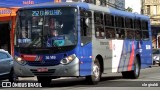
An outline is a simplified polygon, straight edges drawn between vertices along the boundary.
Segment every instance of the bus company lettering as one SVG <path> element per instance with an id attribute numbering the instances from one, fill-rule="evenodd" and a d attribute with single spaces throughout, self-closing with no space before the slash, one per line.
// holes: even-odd
<path id="1" fill-rule="evenodd" d="M 109 42 L 100 42 L 100 45 L 109 45 Z"/>
<path id="2" fill-rule="evenodd" d="M 45 59 L 48 60 L 52 59 L 56 59 L 56 56 L 45 56 Z"/>
<path id="3" fill-rule="evenodd" d="M 5 10 L 0 10 L 0 14 L 11 14 L 12 12 L 12 11 L 8 9 L 3 9 Z"/>
<path id="4" fill-rule="evenodd" d="M 23 0 L 22 3 L 24 5 L 30 5 L 34 4 L 34 0 Z"/>

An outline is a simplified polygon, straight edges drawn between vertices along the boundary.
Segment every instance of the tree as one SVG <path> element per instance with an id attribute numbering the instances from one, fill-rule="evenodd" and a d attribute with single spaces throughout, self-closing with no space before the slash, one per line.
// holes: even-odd
<path id="1" fill-rule="evenodd" d="M 128 12 L 132 12 L 134 10 L 130 7 L 129 7 L 125 10 Z"/>

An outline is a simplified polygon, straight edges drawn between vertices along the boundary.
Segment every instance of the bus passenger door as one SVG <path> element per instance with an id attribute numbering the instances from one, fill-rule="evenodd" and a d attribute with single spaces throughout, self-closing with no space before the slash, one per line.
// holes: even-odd
<path id="1" fill-rule="evenodd" d="M 81 10 L 80 17 L 80 45 L 81 43 L 80 48 L 80 52 L 79 52 L 81 57 L 80 62 L 84 63 L 82 64 L 80 64 L 80 75 L 82 76 L 91 75 L 92 59 L 92 48 L 91 37 L 92 33 L 91 35 L 92 26 L 90 22 L 91 22 L 91 12 L 86 10 Z"/>
<path id="2" fill-rule="evenodd" d="M 150 25 L 149 25 L 148 21 L 143 21 L 142 19 L 141 24 L 142 39 L 140 41 L 141 55 L 141 68 L 145 68 L 151 65 L 152 63 L 152 41 L 151 36 L 152 38 L 151 32 L 152 31 L 148 29 L 150 29 Z"/>

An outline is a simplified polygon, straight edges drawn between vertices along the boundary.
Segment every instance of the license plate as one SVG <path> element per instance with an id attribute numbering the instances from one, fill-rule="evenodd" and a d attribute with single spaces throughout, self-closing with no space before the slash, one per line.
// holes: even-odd
<path id="1" fill-rule="evenodd" d="M 48 68 L 37 68 L 37 72 L 47 72 L 48 70 Z"/>

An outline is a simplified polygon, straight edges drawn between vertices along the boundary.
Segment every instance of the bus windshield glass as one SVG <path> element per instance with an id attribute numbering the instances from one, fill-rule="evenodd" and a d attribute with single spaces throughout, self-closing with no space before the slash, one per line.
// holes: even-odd
<path id="1" fill-rule="evenodd" d="M 17 14 L 17 21 L 15 39 L 15 43 L 16 47 L 41 47 L 45 48 L 50 47 L 60 47 L 65 46 L 76 45 L 77 43 L 77 21 L 76 23 L 77 17 L 77 9 L 75 8 L 66 8 L 60 7 L 62 8 L 58 8 L 40 9 L 34 9 L 20 10 Z"/>

